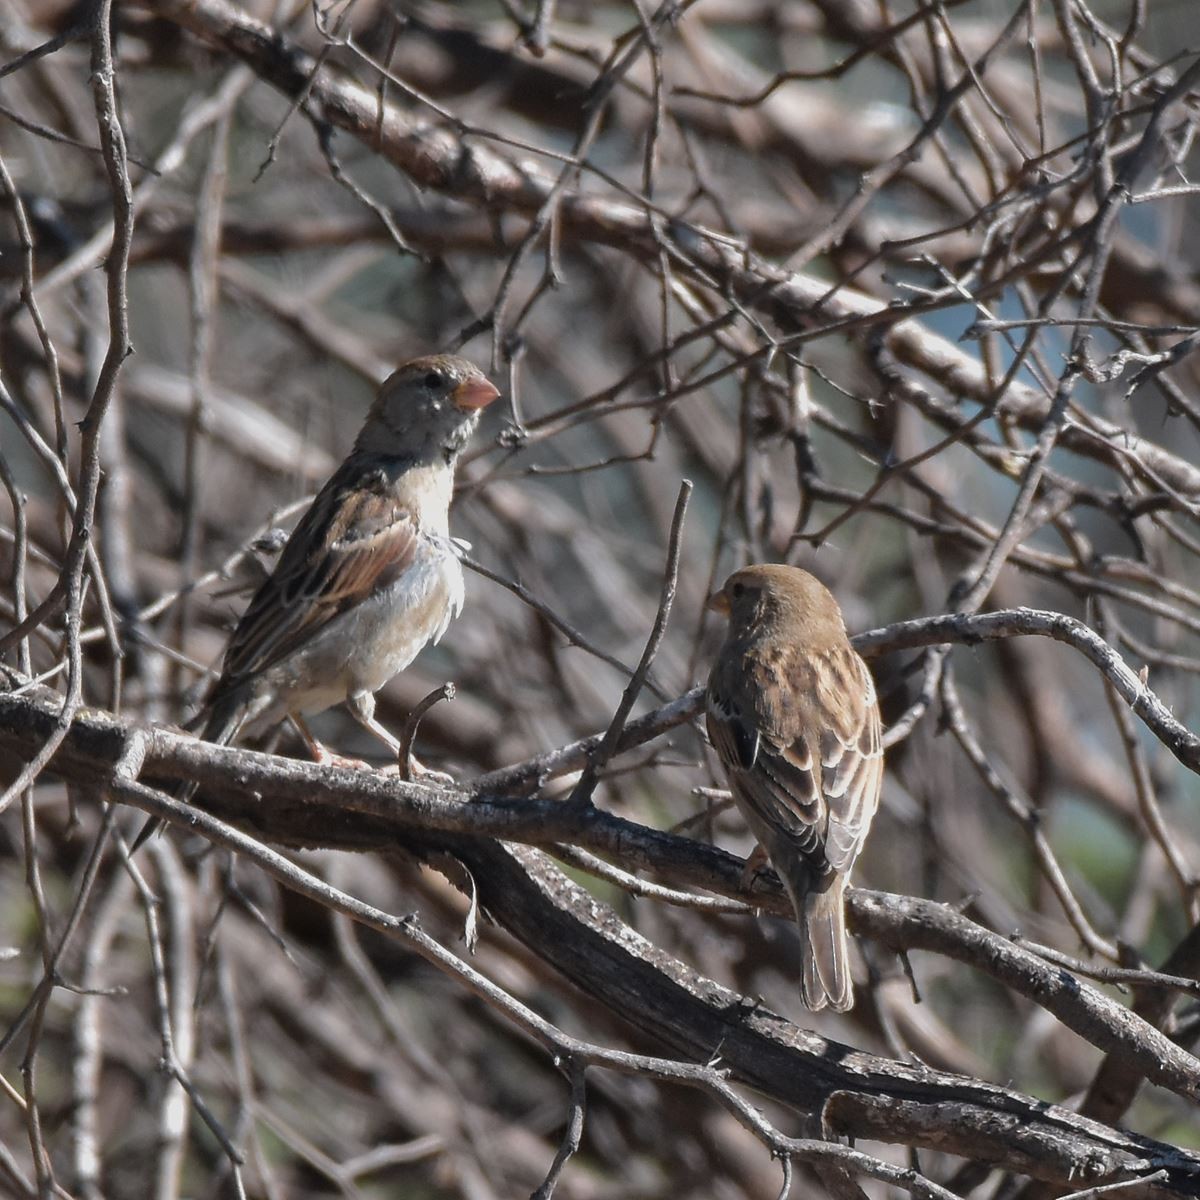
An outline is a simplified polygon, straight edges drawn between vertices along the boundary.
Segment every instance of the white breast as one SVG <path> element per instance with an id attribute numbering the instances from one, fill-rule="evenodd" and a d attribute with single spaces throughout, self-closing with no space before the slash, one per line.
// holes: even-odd
<path id="1" fill-rule="evenodd" d="M 463 607 L 465 588 L 461 564 L 450 539 L 435 535 L 422 535 L 422 545 L 413 563 L 391 586 L 333 620 L 289 665 L 293 680 L 320 681 L 318 686 L 293 688 L 288 708 L 304 715 L 315 714 L 349 697 L 375 692 L 409 664 L 426 644 L 438 641 Z"/>
<path id="2" fill-rule="evenodd" d="M 356 695 L 375 691 L 410 664 L 426 644 L 439 642 L 452 620 L 462 611 L 465 589 L 463 574 L 458 558 L 442 539 L 429 538 L 427 553 L 419 554 L 417 560 L 393 585 L 346 616 L 355 626 L 355 648 L 349 660 L 347 694 Z"/>

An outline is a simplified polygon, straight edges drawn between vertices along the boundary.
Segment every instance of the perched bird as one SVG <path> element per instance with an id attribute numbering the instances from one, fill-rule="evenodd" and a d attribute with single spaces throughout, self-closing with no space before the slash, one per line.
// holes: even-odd
<path id="1" fill-rule="evenodd" d="M 464 579 L 457 549 L 447 529 L 456 462 L 485 408 L 500 394 L 475 365 L 457 356 L 440 355 L 414 359 L 384 381 L 349 455 L 320 491 L 289 537 L 270 576 L 258 588 L 228 641 L 220 676 L 190 727 L 206 740 L 226 744 L 244 728 L 264 728 L 291 716 L 318 762 L 332 758 L 308 731 L 303 719 L 345 700 L 356 719 L 397 753 L 400 742 L 374 719 L 374 693 L 410 663 L 429 641 L 437 642 L 463 605 Z M 156 827 L 153 819 L 135 842 L 135 850 Z"/>
<path id="2" fill-rule="evenodd" d="M 728 778 L 734 800 L 784 884 L 794 907 L 802 945 L 801 997 L 808 1008 L 846 1010 L 853 1004 L 843 900 L 848 875 L 861 849 L 878 804 L 882 780 L 881 723 L 871 674 L 848 640 L 842 613 L 833 595 L 812 574 L 787 565 L 759 563 L 733 573 L 709 601 L 709 608 L 728 616 L 728 631 L 711 670 L 705 701 L 708 734 Z"/>

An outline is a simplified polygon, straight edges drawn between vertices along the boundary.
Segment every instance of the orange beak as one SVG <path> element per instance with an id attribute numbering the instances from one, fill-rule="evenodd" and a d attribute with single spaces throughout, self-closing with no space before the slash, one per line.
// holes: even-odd
<path id="1" fill-rule="evenodd" d="M 705 606 L 708 610 L 713 611 L 723 616 L 728 617 L 731 611 L 728 597 L 723 588 L 709 596 Z"/>
<path id="2" fill-rule="evenodd" d="M 451 395 L 452 401 L 460 408 L 468 411 L 483 409 L 500 395 L 498 389 L 489 381 L 481 377 L 474 377 L 461 382 Z"/>

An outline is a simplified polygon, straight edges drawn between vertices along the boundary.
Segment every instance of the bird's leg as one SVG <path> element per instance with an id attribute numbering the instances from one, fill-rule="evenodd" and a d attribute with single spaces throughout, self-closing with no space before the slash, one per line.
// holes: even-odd
<path id="1" fill-rule="evenodd" d="M 317 765 L 349 767 L 356 769 L 367 769 L 369 765 L 362 760 L 338 755 L 330 751 L 317 739 L 301 716 L 292 712 L 288 717 Z"/>
<path id="2" fill-rule="evenodd" d="M 289 714 L 289 720 L 301 738 L 313 759 L 318 763 L 325 761 L 329 754 L 325 747 L 318 741 L 302 718 L 297 714 Z"/>
<path id="3" fill-rule="evenodd" d="M 364 693 L 360 695 L 347 697 L 347 705 L 350 712 L 361 725 L 387 745 L 393 757 L 398 756 L 401 748 L 400 741 L 375 718 L 375 703 L 374 694 Z"/>
<path id="4" fill-rule="evenodd" d="M 395 769 L 399 772 L 404 765 L 398 761 L 403 748 L 402 743 L 375 718 L 375 696 L 371 693 L 364 693 L 361 695 L 349 697 L 347 703 L 349 710 L 358 722 L 386 744 L 397 761 Z M 453 777 L 426 767 L 422 764 L 410 753 L 408 757 L 411 768 L 410 776 L 413 780 L 434 783 L 449 784 L 454 782 Z"/>
<path id="5" fill-rule="evenodd" d="M 770 865 L 767 852 L 761 844 L 757 844 L 744 864 L 740 880 L 740 886 L 743 891 L 751 891 L 758 875 Z"/>

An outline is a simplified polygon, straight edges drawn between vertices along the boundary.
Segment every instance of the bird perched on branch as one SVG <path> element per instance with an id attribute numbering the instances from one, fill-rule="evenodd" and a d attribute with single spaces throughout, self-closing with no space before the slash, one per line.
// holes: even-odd
<path id="1" fill-rule="evenodd" d="M 706 720 L 709 737 L 726 773 L 735 802 L 783 882 L 793 904 L 802 944 L 801 993 L 807 1008 L 845 1010 L 853 1004 L 843 897 L 850 871 L 862 847 L 879 801 L 883 767 L 880 718 L 871 674 L 849 642 L 840 608 L 832 594 L 812 574 L 784 564 L 759 564 L 734 572 L 709 600 L 709 607 L 729 617 L 726 637 L 713 665 L 707 689 Z"/>
<path id="2" fill-rule="evenodd" d="M 500 394 L 475 365 L 457 356 L 440 355 L 414 359 L 384 381 L 348 457 L 318 493 L 287 541 L 270 576 L 258 588 L 228 641 L 220 676 L 191 725 L 205 740 L 226 744 L 244 728 L 264 728 L 291 716 L 318 762 L 333 758 L 307 730 L 303 719 L 345 700 L 356 719 L 397 753 L 400 742 L 374 718 L 374 693 L 413 660 L 426 643 L 438 641 L 463 604 L 464 582 L 458 552 L 447 531 L 456 462 L 485 408 Z M 152 820 L 135 842 L 135 850 L 158 824 Z"/>

